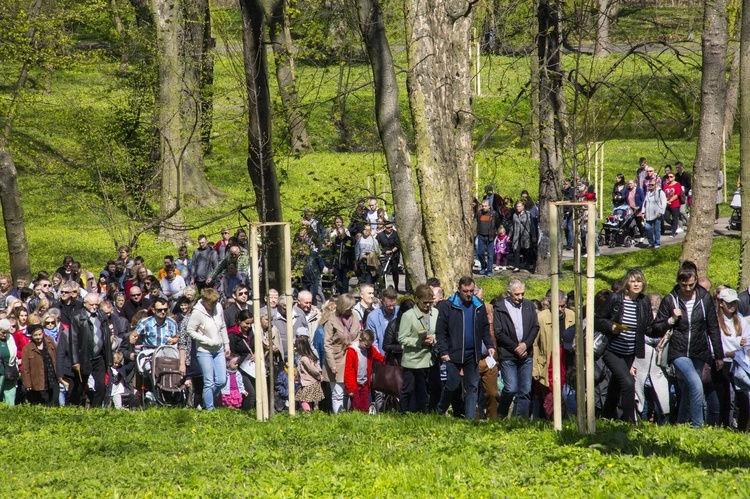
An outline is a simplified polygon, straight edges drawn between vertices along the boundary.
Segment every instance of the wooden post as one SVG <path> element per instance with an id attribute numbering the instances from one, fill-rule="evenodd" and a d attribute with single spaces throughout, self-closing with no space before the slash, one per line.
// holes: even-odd
<path id="1" fill-rule="evenodd" d="M 285 292 L 286 297 L 287 343 L 288 390 L 289 415 L 295 415 L 294 360 L 293 313 L 291 269 L 291 255 L 290 246 L 291 242 L 290 227 L 290 223 L 284 224 L 284 239 L 286 246 L 286 250 L 284 253 L 284 259 L 286 275 Z"/>
<path id="2" fill-rule="evenodd" d="M 266 385 L 265 378 L 265 357 L 263 354 L 263 342 L 262 327 L 254 326 L 255 330 L 260 332 L 260 334 L 255 334 L 254 342 L 256 391 L 256 418 L 260 421 L 266 421 L 268 418 L 268 409 Z M 257 238 L 258 240 L 258 227 L 255 223 L 250 225 L 250 245 L 251 253 L 253 300 L 253 314 L 257 321 L 257 326 L 260 326 L 260 286 L 258 269 L 259 260 Z"/>
<path id="3" fill-rule="evenodd" d="M 554 202 L 550 204 L 549 218 L 550 216 L 550 252 L 551 250 L 550 261 L 551 299 L 550 310 L 552 318 L 552 365 L 553 373 L 552 377 L 553 391 L 553 414 L 554 428 L 557 432 L 562 430 L 561 378 L 560 363 L 561 365 L 560 352 L 560 329 L 558 317 L 559 311 L 559 271 L 558 248 L 558 235 L 559 231 L 558 216 L 558 204 Z"/>
<path id="4" fill-rule="evenodd" d="M 575 338 L 575 358 L 576 374 L 585 373 L 584 350 L 584 342 L 582 322 L 582 308 L 581 304 L 582 296 L 581 269 L 581 254 L 582 252 L 581 229 L 582 205 L 580 203 L 573 212 L 578 215 L 574 220 L 575 233 L 574 242 L 574 286 L 576 333 Z M 576 380 L 577 422 L 580 433 L 585 432 L 586 411 L 585 399 L 586 389 L 583 377 L 577 374 Z"/>
<path id="5" fill-rule="evenodd" d="M 480 41 L 477 35 L 477 31 L 475 27 L 473 32 L 476 43 L 476 95 L 480 97 L 482 93 L 481 86 L 481 62 L 480 55 L 481 57 L 480 45 Z"/>
<path id="6" fill-rule="evenodd" d="M 586 312 L 586 357 L 585 361 L 586 369 L 586 387 L 587 429 L 589 434 L 594 434 L 596 430 L 595 416 L 594 381 L 594 357 L 593 348 L 594 326 L 594 304 L 595 280 L 596 223 L 597 219 L 596 212 L 596 202 L 590 202 L 588 207 L 589 211 L 587 241 L 587 289 Z"/>

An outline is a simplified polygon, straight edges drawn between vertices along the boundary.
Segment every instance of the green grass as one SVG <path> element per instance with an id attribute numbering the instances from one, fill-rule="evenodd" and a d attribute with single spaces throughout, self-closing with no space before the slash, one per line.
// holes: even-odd
<path id="1" fill-rule="evenodd" d="M 556 433 L 546 424 L 531 424 L 512 421 L 471 423 L 433 416 L 368 416 L 363 414 L 278 416 L 266 423 L 256 422 L 250 415 L 224 409 L 211 413 L 188 410 L 158 410 L 124 412 L 1 406 L 0 413 L 7 439 L 0 448 L 0 495 L 7 497 L 167 497 L 172 496 L 247 497 L 528 497 L 743 497 L 749 477 L 750 441 L 730 431 L 710 428 L 696 431 L 683 427 L 628 426 L 624 424 L 599 422 L 595 436 L 581 436 L 570 419 L 561 433 Z"/>

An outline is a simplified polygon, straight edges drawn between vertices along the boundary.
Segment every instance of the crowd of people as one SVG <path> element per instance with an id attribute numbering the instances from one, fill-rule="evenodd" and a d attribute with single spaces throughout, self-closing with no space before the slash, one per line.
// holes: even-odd
<path id="1" fill-rule="evenodd" d="M 273 365 L 273 398 L 277 411 L 295 403 L 300 410 L 433 412 L 471 419 L 507 417 L 546 419 L 552 418 L 552 321 L 559 320 L 562 337 L 561 376 L 565 413 L 575 414 L 575 298 L 561 292 L 559 310 L 550 310 L 550 296 L 530 301 L 521 280 L 511 279 L 504 294 L 487 300 L 471 276 L 462 277 L 449 297 L 435 278 L 416 287 L 410 295 L 400 295 L 391 286 L 378 294 L 373 284 L 361 281 L 355 296 L 348 287 L 316 307 L 311 289 L 299 290 L 292 311 L 293 352 L 287 351 L 287 312 L 277 290 L 268 290 L 258 319 L 252 312 L 250 290 L 241 262 L 245 253 L 235 234 L 211 246 L 203 236 L 191 259 L 181 247 L 179 258 L 165 257 L 164 267 L 154 273 L 130 256 L 127 247 L 100 272 L 100 280 L 86 279 L 69 256 L 52 276 L 42 271 L 31 284 L 0 274 L 0 386 L 5 404 L 85 405 L 89 407 L 133 408 L 145 395 L 137 378 L 136 358 L 139 351 L 172 344 L 178 350 L 190 406 L 210 410 L 219 407 L 255 409 L 255 354 L 269 355 Z M 750 408 L 746 384 L 736 375 L 748 364 L 750 295 L 718 285 L 714 290 L 691 262 L 684 262 L 678 269 L 675 288 L 664 297 L 647 293 L 646 275 L 639 269 L 628 270 L 620 281 L 596 295 L 595 326 L 605 345 L 596 363 L 597 409 L 601 417 L 637 422 L 713 424 L 747 430 Z M 396 366 L 402 378 L 400 392 L 392 395 L 373 389 L 374 365 Z M 264 352 L 255 352 L 255 335 L 261 335 Z M 289 376 L 294 378 L 295 393 L 288 392 Z M 291 372 L 286 365 L 291 356 L 295 368 Z"/>

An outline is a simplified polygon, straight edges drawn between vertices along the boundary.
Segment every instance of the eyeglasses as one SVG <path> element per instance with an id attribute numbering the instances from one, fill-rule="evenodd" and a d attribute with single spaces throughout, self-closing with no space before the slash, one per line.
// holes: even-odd
<path id="1" fill-rule="evenodd" d="M 165 308 L 156 308 L 155 306 L 154 311 L 157 312 L 165 312 L 169 309 Z"/>
<path id="2" fill-rule="evenodd" d="M 53 325 L 53 326 L 57 323 L 53 320 L 49 320 L 51 321 L 44 321 L 44 325 Z"/>
<path id="3" fill-rule="evenodd" d="M 60 293 L 61 295 L 66 294 L 70 294 L 71 292 L 72 291 L 68 291 L 62 290 Z"/>
<path id="4" fill-rule="evenodd" d="M 248 294 L 248 292 L 246 291 L 241 291 L 236 294 L 239 296 L 247 296 Z"/>
<path id="5" fill-rule="evenodd" d="M 131 293 L 131 297 L 138 297 L 142 296 L 142 293 Z"/>

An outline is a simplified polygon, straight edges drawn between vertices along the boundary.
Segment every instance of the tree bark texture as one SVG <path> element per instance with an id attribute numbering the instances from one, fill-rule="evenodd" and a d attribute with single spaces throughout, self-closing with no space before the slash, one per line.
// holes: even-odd
<path id="1" fill-rule="evenodd" d="M 723 131 L 724 129 L 725 145 L 727 150 L 731 147 L 732 137 L 738 109 L 740 58 L 740 51 L 736 49 L 733 54 L 729 72 L 729 77 L 727 85 L 726 102 L 724 122 Z"/>
<path id="2" fill-rule="evenodd" d="M 708 0 L 705 4 L 703 29 L 702 52 L 701 106 L 699 131 L 692 185 L 694 195 L 689 225 L 680 261 L 690 260 L 696 264 L 701 275 L 706 275 L 711 250 L 714 221 L 714 213 L 717 196 L 717 180 L 721 162 L 722 136 L 724 121 L 726 90 L 726 62 L 728 35 L 725 0 Z"/>
<path id="3" fill-rule="evenodd" d="M 215 40 L 212 35 L 211 22 L 211 13 L 210 6 L 207 2 L 204 12 L 203 33 L 203 59 L 201 69 L 200 85 L 201 89 L 201 103 L 200 107 L 201 113 L 201 137 L 204 155 L 210 153 L 212 149 L 211 137 L 212 133 L 213 117 L 213 113 L 214 109 L 213 104 L 214 63 L 215 59 L 214 53 L 215 45 Z M 217 192 L 215 188 L 212 189 Z"/>
<path id="4" fill-rule="evenodd" d="M 394 206 L 402 249 L 404 262 L 412 289 L 426 281 L 425 261 L 422 246 L 422 219 L 416 199 L 410 154 L 405 133 L 401 124 L 397 82 L 392 55 L 386 33 L 379 0 L 358 0 L 358 16 L 360 29 L 373 72 L 375 92 L 375 110 L 379 133 L 386 159 L 392 191 Z"/>
<path id="5" fill-rule="evenodd" d="M 266 52 L 263 46 L 263 37 L 266 16 L 269 14 L 259 0 L 240 0 L 243 22 L 243 52 L 249 109 L 248 128 L 248 157 L 247 164 L 255 195 L 255 205 L 261 222 L 279 222 L 283 220 L 278 179 L 275 168 L 272 145 L 271 107 Z M 269 268 L 271 287 L 278 287 L 283 280 L 284 259 L 282 249 L 282 230 L 270 230 L 264 243 L 264 249 L 270 255 Z"/>
<path id="6" fill-rule="evenodd" d="M 462 275 L 471 275 L 473 241 L 472 176 L 473 153 L 471 139 L 472 119 L 471 102 L 471 63 L 469 55 L 470 33 L 473 16 L 473 3 L 460 0 L 410 0 L 406 5 L 406 20 L 409 67 L 407 85 L 416 143 L 417 172 L 424 229 L 426 271 L 429 277 L 436 277 L 450 290 Z"/>
<path id="7" fill-rule="evenodd" d="M 162 176 L 160 215 L 164 222 L 160 229 L 160 236 L 171 241 L 180 242 L 185 234 L 173 228 L 181 223 L 181 218 L 178 214 L 180 206 L 181 192 L 181 180 L 180 167 L 185 149 L 182 138 L 182 122 L 180 118 L 180 109 L 181 71 L 179 43 L 180 9 L 179 0 L 152 0 L 153 15 L 156 27 L 156 36 L 158 60 L 157 125 L 160 136 L 161 178 Z"/>
<path id="8" fill-rule="evenodd" d="M 740 125 L 740 173 L 742 198 L 750 201 L 750 0 L 743 0 L 742 5 L 740 41 L 740 47 L 738 51 L 740 55 L 739 71 Z M 746 229 L 750 221 L 750 202 L 744 202 L 741 209 L 745 227 L 741 232 L 741 257 L 740 264 L 741 268 L 739 289 L 743 290 L 750 286 L 750 230 Z"/>
<path id="9" fill-rule="evenodd" d="M 560 191 L 563 163 L 562 145 L 564 138 L 565 130 L 561 120 L 563 93 L 562 79 L 559 6 L 556 0 L 539 0 L 537 14 L 538 22 L 537 49 L 539 65 L 539 138 L 540 142 L 539 183 L 539 238 L 535 273 L 548 276 L 550 269 L 549 232 L 558 228 L 550 228 L 549 217 L 550 202 L 560 200 L 562 196 Z"/>
<path id="10" fill-rule="evenodd" d="M 596 58 L 604 57 L 609 54 L 609 29 L 611 24 L 614 19 L 616 11 L 616 0 L 599 0 L 599 5 L 596 30 L 596 38 L 594 52 Z"/>
<path id="11" fill-rule="evenodd" d="M 182 171 L 182 188 L 185 199 L 201 206 L 211 205 L 217 201 L 218 191 L 211 186 L 205 176 L 204 157 L 203 124 L 207 103 L 207 90 L 204 85 L 206 74 L 206 23 L 210 21 L 208 0 L 182 0 L 181 10 L 182 18 L 182 36 L 180 42 L 180 52 L 182 64 L 182 70 L 180 102 L 180 111 L 182 123 L 182 141 L 185 147 L 181 165 Z"/>
<path id="12" fill-rule="evenodd" d="M 269 36 L 272 46 L 276 71 L 276 76 L 290 140 L 291 150 L 293 154 L 312 152 L 312 148 L 306 128 L 305 119 L 300 111 L 293 69 L 292 54 L 290 48 L 291 42 L 287 37 L 286 20 L 285 16 L 286 0 L 280 0 L 277 5 L 269 21 Z"/>

